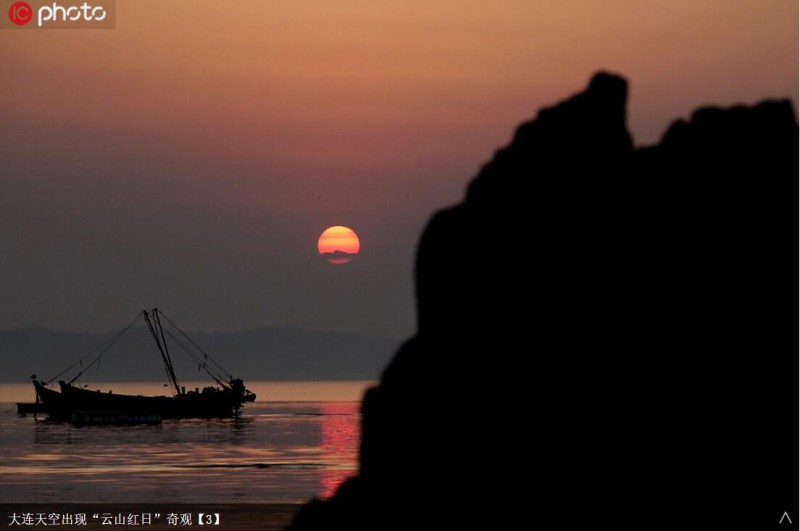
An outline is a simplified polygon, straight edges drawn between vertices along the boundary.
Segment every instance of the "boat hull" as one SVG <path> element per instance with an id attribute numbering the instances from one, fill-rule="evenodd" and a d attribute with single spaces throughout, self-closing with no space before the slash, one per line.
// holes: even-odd
<path id="1" fill-rule="evenodd" d="M 60 392 L 48 388 L 34 380 L 35 388 L 40 401 L 45 406 L 49 419 L 59 421 L 70 421 L 76 412 L 91 412 L 98 415 L 109 414 L 126 416 L 130 418 L 144 418 L 157 417 L 161 419 L 204 418 L 229 418 L 236 415 L 244 402 L 253 401 L 255 396 L 237 386 L 222 388 L 207 387 L 201 391 L 194 391 L 173 396 L 144 396 L 107 393 L 80 388 L 64 382 L 60 382 Z"/>
<path id="2" fill-rule="evenodd" d="M 137 414 L 114 412 L 90 412 L 76 411 L 73 412 L 71 421 L 73 425 L 79 426 L 90 425 L 96 426 L 148 424 L 156 425 L 161 423 L 162 419 L 159 415 L 153 414 Z"/>
<path id="3" fill-rule="evenodd" d="M 35 388 L 38 402 L 43 405 L 49 419 L 57 421 L 69 421 L 73 412 L 64 399 L 61 393 L 52 389 L 46 387 L 34 379 L 33 384 Z"/>

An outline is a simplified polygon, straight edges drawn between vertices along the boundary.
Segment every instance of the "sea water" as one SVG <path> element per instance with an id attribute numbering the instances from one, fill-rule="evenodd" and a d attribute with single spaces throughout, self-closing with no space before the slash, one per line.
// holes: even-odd
<path id="1" fill-rule="evenodd" d="M 258 394 L 257 402 L 245 405 L 239 418 L 165 420 L 159 425 L 117 426 L 81 426 L 48 422 L 45 415 L 17 417 L 16 402 L 35 400 L 31 384 L 1 384 L 0 394 L 0 503 L 299 503 L 315 497 L 328 498 L 342 481 L 356 472 L 360 422 L 359 401 L 372 382 L 249 382 L 247 387 Z M 151 395 L 169 393 L 160 383 L 96 383 L 87 387 L 118 393 Z M 187 383 L 187 390 L 196 384 Z"/>

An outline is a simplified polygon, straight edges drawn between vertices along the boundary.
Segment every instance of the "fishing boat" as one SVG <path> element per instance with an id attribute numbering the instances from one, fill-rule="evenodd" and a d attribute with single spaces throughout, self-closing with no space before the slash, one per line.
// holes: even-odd
<path id="1" fill-rule="evenodd" d="M 112 423 L 108 419 L 121 419 L 127 423 L 141 420 L 200 418 L 226 418 L 238 415 L 240 409 L 245 403 L 255 401 L 256 395 L 247 389 L 241 379 L 234 378 L 161 312 L 156 308 L 150 311 L 144 310 L 124 329 L 110 338 L 102 345 L 45 383 L 32 376 L 37 404 L 42 404 L 50 420 L 61 421 L 71 421 L 77 424 L 87 423 L 87 419 L 101 419 L 106 423 Z M 117 394 L 86 389 L 75 383 L 86 370 L 98 363 L 107 350 L 141 318 L 144 320 L 156 344 L 166 371 L 168 383 L 172 392 L 171 396 L 148 396 Z M 178 381 L 166 339 L 166 334 L 218 384 L 188 391 Z M 72 380 L 58 380 L 58 390 L 48 387 L 49 383 L 79 365 L 81 369 Z M 162 323 L 162 317 L 178 334 L 166 331 Z M 92 360 L 84 364 L 85 359 L 98 352 Z"/>

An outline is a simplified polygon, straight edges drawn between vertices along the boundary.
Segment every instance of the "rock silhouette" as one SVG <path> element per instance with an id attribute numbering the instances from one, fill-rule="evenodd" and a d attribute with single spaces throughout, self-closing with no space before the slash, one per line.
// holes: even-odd
<path id="1" fill-rule="evenodd" d="M 416 270 L 418 334 L 403 345 L 376 386 L 364 396 L 359 475 L 345 483 L 329 501 L 313 501 L 299 512 L 290 529 L 512 529 L 538 522 L 547 528 L 646 527 L 664 524 L 718 527 L 728 523 L 774 526 L 785 510 L 797 515 L 797 255 L 798 127 L 789 101 L 768 101 L 752 107 L 704 108 L 671 126 L 658 145 L 635 150 L 626 127 L 627 81 L 617 76 L 599 72 L 586 89 L 519 127 L 510 145 L 499 151 L 470 184 L 464 202 L 434 215 L 420 240 Z M 471 253 L 478 246 L 491 252 Z"/>

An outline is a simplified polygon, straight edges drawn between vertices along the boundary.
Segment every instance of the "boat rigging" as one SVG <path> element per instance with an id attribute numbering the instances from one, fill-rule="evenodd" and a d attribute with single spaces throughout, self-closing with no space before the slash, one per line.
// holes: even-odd
<path id="1" fill-rule="evenodd" d="M 82 419 L 90 417 L 139 418 L 199 418 L 235 416 L 246 402 L 254 402 L 256 395 L 245 388 L 243 381 L 234 377 L 158 309 L 154 308 L 150 311 L 144 310 L 127 326 L 80 359 L 46 382 L 32 378 L 36 390 L 37 404 L 42 402 L 50 420 L 73 420 L 77 417 Z M 73 384 L 90 368 L 100 364 L 103 356 L 139 319 L 143 319 L 159 351 L 173 396 L 141 396 L 123 395 L 87 390 Z M 205 371 L 220 387 L 207 387 L 187 392 L 178 380 L 168 346 L 167 336 L 186 354 L 198 364 L 198 369 Z M 77 366 L 81 370 L 69 381 L 59 380 L 60 393 L 46 386 Z M 162 319 L 174 329 L 176 334 L 163 326 Z M 90 361 L 83 363 L 93 355 Z"/>

